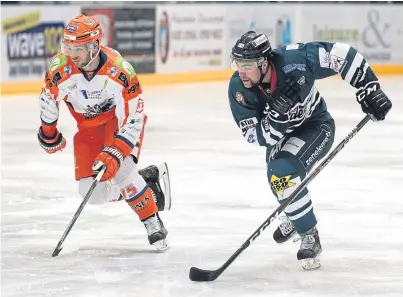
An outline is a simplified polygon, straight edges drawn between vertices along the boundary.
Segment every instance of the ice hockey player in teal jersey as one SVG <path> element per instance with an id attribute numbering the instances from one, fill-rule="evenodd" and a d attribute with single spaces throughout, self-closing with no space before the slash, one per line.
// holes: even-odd
<path id="1" fill-rule="evenodd" d="M 231 53 L 232 67 L 236 71 L 231 78 L 228 91 L 230 107 L 235 121 L 241 130 L 244 137 L 249 143 L 266 147 L 267 176 L 271 189 L 280 203 L 289 197 L 316 163 L 328 153 L 333 143 L 335 131 L 335 122 L 327 110 L 325 101 L 315 86 L 316 80 L 340 74 L 341 78 L 357 89 L 356 98 L 362 109 L 374 121 L 382 121 L 393 105 L 382 90 L 377 78 L 364 57 L 348 44 L 323 42 L 294 43 L 277 49 L 272 49 L 267 36 L 250 31 L 241 36 L 234 46 Z M 319 256 L 322 250 L 316 225 L 317 223 L 308 189 L 304 189 L 285 210 L 286 217 L 272 235 L 277 243 L 285 242 L 297 233 L 301 241 L 297 257 L 301 262 L 303 268 L 308 270 L 320 267 Z"/>

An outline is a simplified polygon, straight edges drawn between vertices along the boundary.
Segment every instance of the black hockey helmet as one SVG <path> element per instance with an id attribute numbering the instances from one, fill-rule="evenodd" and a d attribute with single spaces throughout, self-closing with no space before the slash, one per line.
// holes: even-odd
<path id="1" fill-rule="evenodd" d="M 254 31 L 248 31 L 240 37 L 232 49 L 231 56 L 231 60 L 259 60 L 263 61 L 265 57 L 269 58 L 272 50 L 268 37 L 264 34 L 258 34 Z"/>

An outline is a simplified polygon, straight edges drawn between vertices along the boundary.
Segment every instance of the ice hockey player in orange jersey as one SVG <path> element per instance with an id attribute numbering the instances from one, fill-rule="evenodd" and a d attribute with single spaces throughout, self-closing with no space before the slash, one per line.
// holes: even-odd
<path id="1" fill-rule="evenodd" d="M 78 130 L 74 137 L 75 177 L 79 184 L 80 195 L 85 196 L 96 175 L 105 164 L 106 170 L 88 203 L 97 204 L 124 199 L 135 212 L 146 227 L 149 243 L 161 251 L 167 249 L 167 232 L 157 211 L 169 210 L 171 203 L 168 171 L 165 163 L 158 167 L 150 166 L 139 171 L 137 167 L 146 121 L 145 106 L 141 87 L 134 69 L 117 51 L 102 45 L 103 31 L 96 17 L 80 15 L 69 21 L 63 33 L 61 51 L 50 61 L 40 97 L 41 115 L 41 124 L 38 134 L 39 145 L 50 155 L 65 148 L 66 140 L 57 128 L 60 101 L 65 102 L 71 114 L 77 122 Z M 161 189 L 159 180 L 164 179 L 165 192 Z"/>

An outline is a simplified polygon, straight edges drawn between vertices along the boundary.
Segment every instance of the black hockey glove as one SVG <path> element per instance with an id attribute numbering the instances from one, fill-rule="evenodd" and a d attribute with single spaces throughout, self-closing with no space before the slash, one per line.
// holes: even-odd
<path id="1" fill-rule="evenodd" d="M 392 106 L 391 102 L 383 91 L 382 91 L 378 82 L 374 81 L 375 82 L 369 82 L 366 86 L 359 88 L 356 94 L 357 101 L 359 102 L 364 113 L 369 114 L 373 121 L 379 121 L 384 120 L 387 113 L 388 113 Z"/>
<path id="2" fill-rule="evenodd" d="M 293 106 L 299 101 L 300 86 L 305 83 L 305 76 L 295 78 L 295 77 L 288 78 L 279 85 L 276 88 L 272 96 L 271 108 L 275 111 L 279 113 L 280 115 L 284 115 L 288 113 Z"/>

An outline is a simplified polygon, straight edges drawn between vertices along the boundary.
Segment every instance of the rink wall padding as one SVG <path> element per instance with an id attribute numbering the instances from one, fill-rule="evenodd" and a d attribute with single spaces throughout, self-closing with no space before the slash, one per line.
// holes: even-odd
<path id="1" fill-rule="evenodd" d="M 387 3 L 374 5 L 370 3 L 284 3 L 187 3 L 147 5 L 126 3 L 106 4 L 98 2 L 96 8 L 78 4 L 66 5 L 3 5 L 1 12 L 1 94 L 39 93 L 44 75 L 50 59 L 60 50 L 60 42 L 64 28 L 69 20 L 80 13 L 96 16 L 104 30 L 103 44 L 119 51 L 126 60 L 133 65 L 143 86 L 228 80 L 232 73 L 229 69 L 231 48 L 243 33 L 249 30 L 265 33 L 269 38 L 273 49 L 297 42 L 307 42 L 317 40 L 347 43 L 359 51 L 378 75 L 403 75 L 403 6 Z"/>
<path id="2" fill-rule="evenodd" d="M 143 87 L 171 84 L 192 83 L 220 81 L 228 81 L 233 73 L 231 70 L 219 70 L 215 71 L 207 71 L 191 72 L 179 73 L 157 74 L 138 74 L 140 82 Z M 27 93 L 40 94 L 43 82 L 39 81 L 29 81 L 27 82 L 7 82 L 1 83 L 1 95 L 23 94 Z M 403 65 L 373 65 L 372 68 L 375 72 L 377 76 L 390 75 L 403 75 Z"/>

